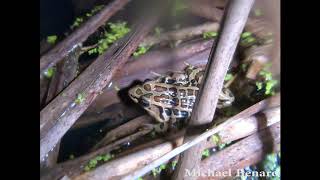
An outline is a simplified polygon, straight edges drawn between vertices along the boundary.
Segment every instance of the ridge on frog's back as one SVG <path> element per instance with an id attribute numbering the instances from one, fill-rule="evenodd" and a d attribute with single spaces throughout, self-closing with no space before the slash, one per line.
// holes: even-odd
<path id="1" fill-rule="evenodd" d="M 186 119 L 190 117 L 197 95 L 199 91 L 199 87 L 198 87 L 201 82 L 204 73 L 203 69 L 188 65 L 184 70 L 184 72 L 176 72 L 170 75 L 165 76 L 161 76 L 153 80 L 146 81 L 142 85 L 138 85 L 134 87 L 129 90 L 129 95 L 132 100 L 137 103 L 141 106 L 153 117 L 160 122 L 166 122 L 171 119 L 174 123 L 178 119 Z M 230 90 L 224 89 L 219 97 L 218 108 L 226 107 L 231 105 L 234 100 L 234 98 Z"/>

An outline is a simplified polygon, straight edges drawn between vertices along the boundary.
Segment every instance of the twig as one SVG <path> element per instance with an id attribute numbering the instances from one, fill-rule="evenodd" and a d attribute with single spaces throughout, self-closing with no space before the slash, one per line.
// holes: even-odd
<path id="1" fill-rule="evenodd" d="M 217 45 L 212 48 L 208 63 L 203 80 L 202 86 L 200 87 L 199 94 L 195 103 L 191 116 L 187 132 L 198 126 L 204 125 L 210 123 L 213 119 L 220 92 L 223 86 L 224 79 L 240 38 L 240 36 L 246 23 L 250 10 L 255 0 L 238 0 L 236 1 L 229 1 L 223 18 L 220 31 L 218 35 Z M 186 176 L 185 169 L 191 170 L 198 167 L 202 157 L 195 155 L 201 154 L 204 146 L 204 144 L 198 144 L 183 153 L 183 154 L 180 160 L 179 160 L 177 168 L 174 174 L 174 179 L 180 180 L 185 179 L 194 179 L 194 177 Z M 192 136 L 187 137 L 183 140 L 187 142 Z"/>
<path id="2" fill-rule="evenodd" d="M 40 58 L 40 74 L 46 70 L 48 68 L 53 66 L 60 61 L 66 56 L 70 53 L 69 52 L 73 50 L 73 48 L 77 47 L 83 42 L 94 32 L 102 25 L 114 14 L 119 10 L 125 6 L 130 0 L 115 0 L 112 2 L 98 13 L 92 17 L 80 27 L 73 33 L 64 40 L 60 42 L 52 49 L 47 53 Z"/>
<path id="3" fill-rule="evenodd" d="M 217 32 L 219 28 L 219 23 L 212 23 L 208 22 L 200 25 L 189 27 L 177 30 L 164 33 L 163 33 L 158 36 L 154 35 L 155 36 L 148 36 L 142 43 L 143 45 L 148 46 L 152 46 L 156 44 L 166 44 L 173 41 L 177 41 L 180 40 L 180 41 L 189 39 L 196 36 L 201 35 L 205 32 L 213 31 Z"/>
<path id="4" fill-rule="evenodd" d="M 93 147 L 91 151 L 93 151 L 108 144 L 117 139 L 128 135 L 133 133 L 139 129 L 143 124 L 147 124 L 152 122 L 152 118 L 150 116 L 146 115 L 145 115 L 134 119 L 108 132 L 102 140 Z"/>
<path id="5" fill-rule="evenodd" d="M 141 41 L 152 28 L 160 16 L 160 10 L 155 12 L 139 22 L 137 26 L 126 36 L 117 43 L 117 42 L 105 53 L 94 62 L 75 80 L 57 97 L 40 112 L 40 161 L 44 159 L 46 155 L 55 145 L 67 131 L 94 100 L 101 91 L 110 81 L 115 73 L 127 60 L 137 47 Z M 82 96 L 81 100 L 77 102 L 79 96 Z"/>
<path id="6" fill-rule="evenodd" d="M 98 43 L 93 45 L 82 47 L 81 50 L 81 54 L 87 52 L 89 50 L 94 48 L 98 46 Z"/>

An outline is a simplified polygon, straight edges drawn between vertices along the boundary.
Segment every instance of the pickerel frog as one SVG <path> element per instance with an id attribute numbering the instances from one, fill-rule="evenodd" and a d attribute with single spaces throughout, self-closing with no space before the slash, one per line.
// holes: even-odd
<path id="1" fill-rule="evenodd" d="M 160 123 L 165 123 L 170 120 L 173 124 L 178 120 L 185 120 L 189 118 L 191 114 L 197 95 L 199 91 L 199 87 L 205 71 L 201 68 L 195 67 L 191 65 L 187 65 L 183 72 L 176 72 L 169 75 L 160 75 L 154 80 L 149 80 L 145 81 L 142 85 L 138 85 L 134 87 L 129 90 L 129 95 L 132 100 L 140 105 L 153 117 Z M 227 88 L 223 88 L 221 93 L 219 97 L 217 108 L 223 108 L 231 105 L 234 100 L 234 97 L 231 91 Z"/>

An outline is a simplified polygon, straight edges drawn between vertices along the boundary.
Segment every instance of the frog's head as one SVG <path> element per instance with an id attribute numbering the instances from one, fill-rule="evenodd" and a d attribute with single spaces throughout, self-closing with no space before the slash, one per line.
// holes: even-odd
<path id="1" fill-rule="evenodd" d="M 128 92 L 129 97 L 136 103 L 138 103 L 142 105 L 143 107 L 147 107 L 149 103 L 146 101 L 149 101 L 147 97 L 149 97 L 151 93 L 152 96 L 151 89 L 153 81 L 148 81 L 150 80 L 146 81 L 145 82 L 145 83 L 141 85 L 137 85 L 130 89 Z"/>
<path id="2" fill-rule="evenodd" d="M 131 99 L 136 103 L 140 102 L 139 101 L 139 98 L 144 94 L 143 87 L 140 85 L 136 85 L 138 86 L 135 86 L 129 90 L 128 94 Z"/>

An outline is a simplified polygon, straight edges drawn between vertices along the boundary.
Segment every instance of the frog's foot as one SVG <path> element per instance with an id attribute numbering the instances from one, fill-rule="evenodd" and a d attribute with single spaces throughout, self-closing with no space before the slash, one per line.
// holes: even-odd
<path id="1" fill-rule="evenodd" d="M 168 128 L 168 126 L 169 126 L 167 122 L 162 122 L 164 123 L 159 123 L 155 125 L 154 124 L 155 130 L 157 133 L 162 133 L 167 132 Z"/>

